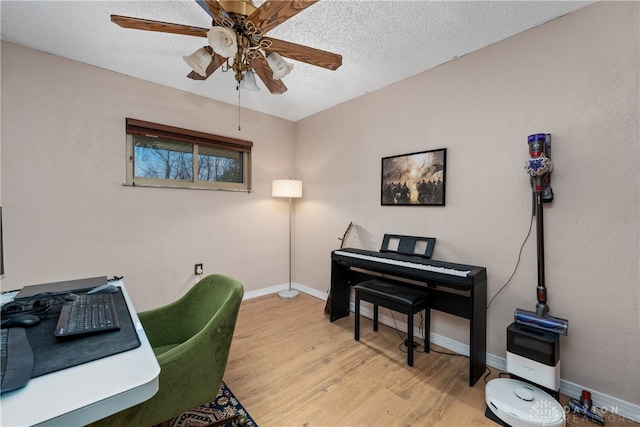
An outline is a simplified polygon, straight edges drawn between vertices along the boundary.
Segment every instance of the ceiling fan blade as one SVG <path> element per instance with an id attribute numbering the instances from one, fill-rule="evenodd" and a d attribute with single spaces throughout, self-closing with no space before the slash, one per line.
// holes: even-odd
<path id="1" fill-rule="evenodd" d="M 212 50 L 208 45 L 204 48 L 211 54 L 213 58 L 211 62 L 208 66 L 206 70 L 206 75 L 202 76 L 195 71 L 191 71 L 187 76 L 189 78 L 195 80 L 205 80 L 217 70 L 221 66 L 228 60 L 212 51 Z"/>
<path id="2" fill-rule="evenodd" d="M 252 65 L 254 70 L 258 75 L 268 89 L 272 94 L 281 94 L 287 91 L 286 87 L 282 81 L 273 79 L 273 73 L 267 62 L 265 57 L 261 54 L 259 54 L 258 57 L 252 60 Z"/>
<path id="3" fill-rule="evenodd" d="M 319 1 L 317 0 L 268 0 L 245 19 L 251 22 L 261 29 L 263 34 L 274 28 L 308 7 Z"/>
<path id="4" fill-rule="evenodd" d="M 208 29 L 172 23 L 129 17 L 117 15 L 111 15 L 111 21 L 124 28 L 152 31 L 193 36 L 206 37 Z"/>
<path id="5" fill-rule="evenodd" d="M 213 18 L 217 17 L 213 10 L 209 7 L 206 0 L 195 0 L 198 5 L 208 14 Z M 212 6 L 215 8 L 215 5 Z"/>
<path id="6" fill-rule="evenodd" d="M 195 0 L 218 24 L 218 25 L 222 23 L 225 19 L 230 20 L 229 15 L 219 3 L 217 0 Z"/>
<path id="7" fill-rule="evenodd" d="M 266 39 L 271 41 L 271 45 L 270 50 L 279 53 L 281 56 L 331 70 L 335 70 L 342 65 L 342 56 L 338 54 L 333 53 L 313 48 L 273 38 L 266 37 L 262 40 Z"/>

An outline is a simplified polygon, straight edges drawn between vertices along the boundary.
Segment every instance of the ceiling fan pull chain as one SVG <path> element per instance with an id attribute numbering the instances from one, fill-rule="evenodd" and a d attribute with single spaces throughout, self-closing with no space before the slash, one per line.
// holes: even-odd
<path id="1" fill-rule="evenodd" d="M 241 124 L 240 126 L 241 120 L 241 115 L 240 96 L 240 90 L 239 83 L 238 83 L 236 88 L 238 92 L 238 131 L 241 131 Z"/>

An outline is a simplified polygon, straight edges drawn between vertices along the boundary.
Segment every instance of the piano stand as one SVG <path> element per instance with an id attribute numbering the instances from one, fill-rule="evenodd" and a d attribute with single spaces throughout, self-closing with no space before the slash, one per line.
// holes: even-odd
<path id="1" fill-rule="evenodd" d="M 346 248 L 333 251 L 331 255 L 331 285 L 329 299 L 329 318 L 330 322 L 349 316 L 350 288 L 360 283 L 371 280 L 378 280 L 384 275 L 384 282 L 409 289 L 419 288 L 428 291 L 430 311 L 434 309 L 469 321 L 469 386 L 473 386 L 484 374 L 486 369 L 486 295 L 487 281 L 486 268 L 427 259 L 396 253 L 383 253 L 358 249 Z M 414 283 L 418 282 L 425 285 L 421 286 Z"/>
<path id="2" fill-rule="evenodd" d="M 360 318 L 360 300 L 366 301 L 374 304 L 373 330 L 378 331 L 378 306 L 382 306 L 387 308 L 407 315 L 408 334 L 407 343 L 407 362 L 408 366 L 413 366 L 414 340 L 413 330 L 414 328 L 414 315 L 425 309 L 425 352 L 429 352 L 430 334 L 430 318 L 429 295 L 426 291 L 399 286 L 392 283 L 379 280 L 369 280 L 354 286 L 355 294 L 355 314 L 354 337 L 356 341 L 359 341 Z"/>

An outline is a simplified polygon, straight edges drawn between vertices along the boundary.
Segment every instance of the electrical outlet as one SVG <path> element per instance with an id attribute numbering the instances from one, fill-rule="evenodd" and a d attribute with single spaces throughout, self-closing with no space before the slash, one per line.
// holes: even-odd
<path id="1" fill-rule="evenodd" d="M 203 273 L 203 264 L 201 263 L 199 264 L 195 264 L 194 271 L 195 275 L 202 275 Z"/>

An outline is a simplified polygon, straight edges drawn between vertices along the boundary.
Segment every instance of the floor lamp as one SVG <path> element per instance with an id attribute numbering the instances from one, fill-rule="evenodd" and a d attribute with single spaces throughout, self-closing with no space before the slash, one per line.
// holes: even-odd
<path id="1" fill-rule="evenodd" d="M 282 298 L 294 298 L 298 296 L 299 292 L 292 288 L 292 206 L 292 198 L 298 198 L 302 197 L 302 182 L 298 180 L 286 179 L 282 179 L 278 180 L 274 180 L 272 184 L 272 197 L 285 197 L 289 199 L 289 285 L 288 290 L 285 290 L 278 292 L 278 296 Z"/>

